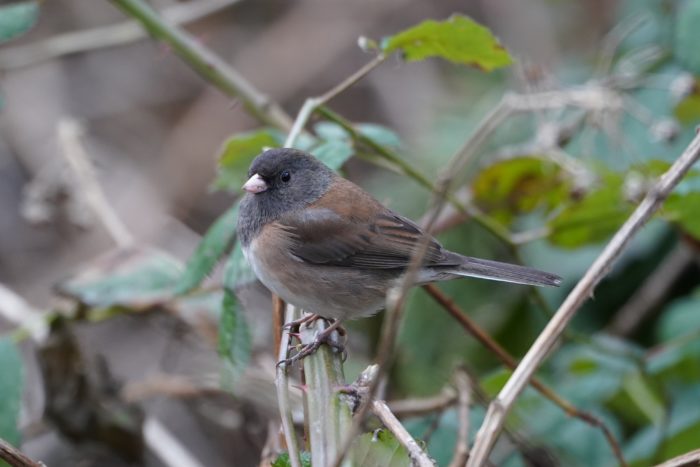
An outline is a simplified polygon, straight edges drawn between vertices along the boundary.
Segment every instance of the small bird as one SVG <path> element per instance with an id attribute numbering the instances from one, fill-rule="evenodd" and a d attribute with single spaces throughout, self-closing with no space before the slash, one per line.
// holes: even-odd
<path id="1" fill-rule="evenodd" d="M 315 341 L 296 355 L 302 358 L 317 349 L 344 320 L 368 316 L 384 308 L 387 291 L 396 285 L 409 264 L 424 234 L 414 222 L 388 209 L 360 187 L 341 177 L 313 156 L 294 148 L 269 149 L 256 157 L 250 167 L 247 181 L 242 187 L 246 192 L 240 207 L 237 231 L 245 256 L 259 280 L 270 290 L 287 302 L 323 318 L 336 320 L 331 326 L 317 335 Z M 522 266 L 464 256 L 446 249 L 431 236 L 417 278 L 416 285 L 468 276 L 535 286 L 559 286 L 561 278 L 553 274 Z"/>

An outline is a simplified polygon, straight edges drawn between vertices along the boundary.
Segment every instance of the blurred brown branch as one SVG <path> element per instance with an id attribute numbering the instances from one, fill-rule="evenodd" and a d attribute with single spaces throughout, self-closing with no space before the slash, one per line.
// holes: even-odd
<path id="1" fill-rule="evenodd" d="M 693 263 L 694 254 L 681 240 L 639 287 L 635 293 L 620 309 L 616 314 L 614 320 L 608 325 L 608 331 L 614 334 L 625 336 L 634 332 L 639 326 L 660 304 L 680 275 Z"/>
<path id="2" fill-rule="evenodd" d="M 54 36 L 48 39 L 10 48 L 0 49 L 0 70 L 7 70 L 30 66 L 48 60 L 72 54 L 121 45 L 141 39 L 146 37 L 146 31 L 135 21 L 126 21 L 119 24 L 70 32 Z M 236 4 L 241 0 L 194 0 L 189 2 L 174 5 L 165 9 L 160 13 L 167 22 L 178 25 L 196 21 Z"/>
<path id="3" fill-rule="evenodd" d="M 31 459 L 8 443 L 4 440 L 0 438 L 0 458 L 6 462 L 12 467 L 46 467 L 44 463 L 35 461 Z"/>

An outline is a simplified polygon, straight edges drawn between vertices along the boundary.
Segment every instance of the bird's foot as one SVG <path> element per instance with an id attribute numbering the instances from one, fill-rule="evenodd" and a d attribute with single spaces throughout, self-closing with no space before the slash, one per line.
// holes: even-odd
<path id="1" fill-rule="evenodd" d="M 288 366 L 303 359 L 317 351 L 324 342 L 337 352 L 341 354 L 343 362 L 347 357 L 347 353 L 345 349 L 345 339 L 340 343 L 331 337 L 336 330 L 340 336 L 344 337 L 348 334 L 341 326 L 340 320 L 335 320 L 325 329 L 317 334 L 312 342 L 299 346 L 297 352 L 293 356 L 278 362 L 277 366 L 283 365 Z M 316 315 L 310 315 L 314 316 L 313 321 L 320 318 Z M 310 317 L 307 322 L 311 320 Z"/>

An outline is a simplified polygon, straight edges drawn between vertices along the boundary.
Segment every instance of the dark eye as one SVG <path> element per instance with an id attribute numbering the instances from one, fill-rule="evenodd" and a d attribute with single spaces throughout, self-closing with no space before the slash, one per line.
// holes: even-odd
<path id="1" fill-rule="evenodd" d="M 289 171 L 285 170 L 280 173 L 280 180 L 285 183 L 289 181 L 291 177 L 291 175 Z"/>

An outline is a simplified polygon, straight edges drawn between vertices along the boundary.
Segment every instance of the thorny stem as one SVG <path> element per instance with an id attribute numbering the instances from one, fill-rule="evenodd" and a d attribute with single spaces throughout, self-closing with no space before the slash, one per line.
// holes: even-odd
<path id="1" fill-rule="evenodd" d="M 127 14 L 139 21 L 142 25 L 154 38 L 167 42 L 173 49 L 187 63 L 200 75 L 230 97 L 240 99 L 248 111 L 263 123 L 288 131 L 292 125 L 291 120 L 281 107 L 262 94 L 248 81 L 226 62 L 199 43 L 182 29 L 167 23 L 152 9 L 141 0 L 110 0 Z"/>

